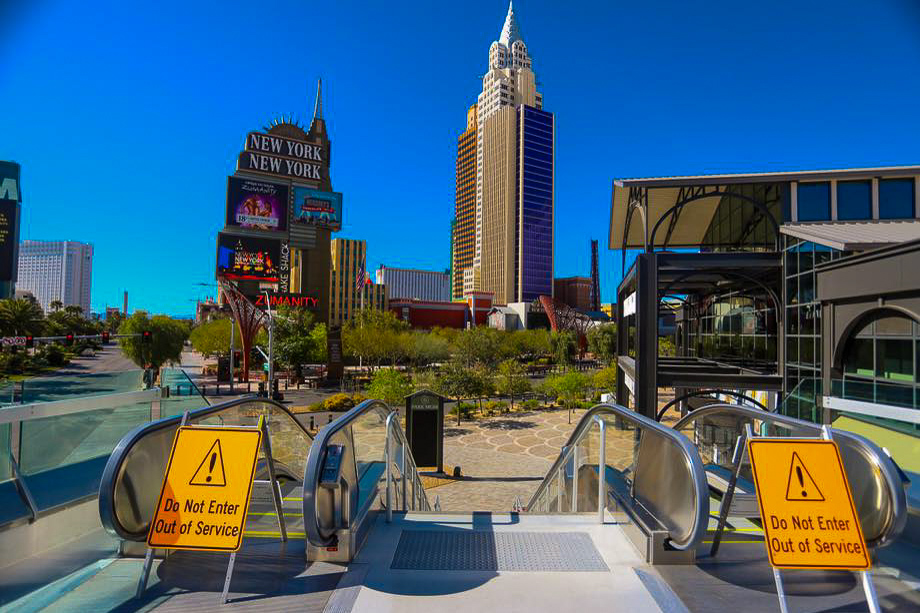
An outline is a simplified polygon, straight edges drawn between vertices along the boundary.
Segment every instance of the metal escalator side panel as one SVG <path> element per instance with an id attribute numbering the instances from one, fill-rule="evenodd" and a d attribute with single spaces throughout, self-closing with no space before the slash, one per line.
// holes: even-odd
<path id="1" fill-rule="evenodd" d="M 893 460 L 873 442 L 860 435 L 832 428 L 833 438 L 838 444 L 864 536 L 869 547 L 880 547 L 889 544 L 898 538 L 907 524 L 907 501 L 904 481 Z M 740 405 L 724 404 L 711 404 L 693 411 L 682 418 L 674 425 L 674 429 L 684 432 L 703 432 L 708 422 L 725 422 L 725 418 L 740 419 L 752 423 L 755 432 L 761 432 L 762 426 L 768 436 L 784 435 L 789 436 L 821 437 L 821 425 Z"/>
<path id="2" fill-rule="evenodd" d="M 135 427 L 120 440 L 109 457 L 101 477 L 98 498 L 101 524 L 111 534 L 121 539 L 140 542 L 145 540 L 156 505 L 176 431 L 181 423 L 182 415 L 175 415 Z M 263 413 L 272 416 L 269 425 L 273 438 L 277 433 L 286 434 L 291 440 L 281 443 L 273 440 L 273 451 L 276 456 L 282 456 L 285 465 L 301 465 L 296 460 L 298 446 L 309 445 L 313 438 L 284 406 L 274 401 L 251 396 L 189 411 L 188 424 L 217 422 L 232 425 L 254 425 Z"/>
<path id="3" fill-rule="evenodd" d="M 528 510 L 561 511 L 554 498 L 563 498 L 565 483 L 560 482 L 562 471 L 583 440 L 591 435 L 596 419 L 604 419 L 607 425 L 606 442 L 608 447 L 620 431 L 632 438 L 640 431 L 642 436 L 636 441 L 629 467 L 617 467 L 614 458 L 607 453 L 603 472 L 605 480 L 609 475 L 609 469 L 614 462 L 614 472 L 630 479 L 633 499 L 670 531 L 670 545 L 679 550 L 694 549 L 704 536 L 708 525 L 709 498 L 705 472 L 695 445 L 683 434 L 622 406 L 613 404 L 602 404 L 594 407 L 583 415 L 557 459 L 527 505 Z M 624 423 L 624 430 L 617 426 Z"/>
<path id="4" fill-rule="evenodd" d="M 350 545 L 356 549 L 360 544 L 360 536 L 366 532 L 366 523 L 372 512 L 387 507 L 383 499 L 387 481 L 387 475 L 391 475 L 391 504 L 395 507 L 409 508 L 409 502 L 404 498 L 403 477 L 400 467 L 405 466 L 407 478 L 414 482 L 417 472 L 403 432 L 389 407 L 382 401 L 370 399 L 360 404 L 325 426 L 318 434 L 308 454 L 303 478 L 303 512 L 305 532 L 309 543 L 315 547 L 322 548 L 336 545 L 336 533 L 342 529 L 350 530 L 355 539 Z M 324 481 L 323 474 L 328 450 L 331 445 L 345 445 L 339 485 Z M 418 483 L 419 505 L 423 509 L 431 509 L 423 488 Z M 391 454 L 387 465 L 387 432 L 389 432 Z"/>
<path id="5" fill-rule="evenodd" d="M 708 524 L 708 489 L 699 486 L 706 481 L 702 463 L 695 464 L 688 460 L 684 449 L 655 432 L 643 431 L 636 460 L 633 481 L 633 497 L 668 530 L 672 547 L 686 549 L 696 545 L 697 535 L 703 535 Z"/>

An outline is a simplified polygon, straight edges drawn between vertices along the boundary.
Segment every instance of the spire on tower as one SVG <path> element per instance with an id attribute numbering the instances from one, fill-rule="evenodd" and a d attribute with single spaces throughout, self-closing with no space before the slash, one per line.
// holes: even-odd
<path id="1" fill-rule="evenodd" d="M 313 119 L 314 123 L 317 119 L 321 120 L 323 119 L 322 98 L 322 82 L 320 77 L 318 81 L 316 96 L 314 110 Z"/>
<path id="2" fill-rule="evenodd" d="M 512 43 L 518 40 L 522 40 L 519 26 L 514 15 L 512 1 L 509 0 L 509 7 L 499 40 L 498 41 L 510 49 Z"/>

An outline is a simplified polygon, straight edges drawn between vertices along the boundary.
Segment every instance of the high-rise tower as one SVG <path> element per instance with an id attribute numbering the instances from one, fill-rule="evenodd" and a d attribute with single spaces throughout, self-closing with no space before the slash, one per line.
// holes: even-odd
<path id="1" fill-rule="evenodd" d="M 497 304 L 535 300 L 540 294 L 552 295 L 554 247 L 554 116 L 543 110 L 542 94 L 536 90 L 536 77 L 511 4 L 499 38 L 490 45 L 488 71 L 483 78 L 483 87 L 477 101 L 475 208 L 475 248 L 471 270 L 464 270 L 464 278 L 472 289 L 492 292 Z"/>
<path id="2" fill-rule="evenodd" d="M 473 266 L 476 240 L 477 128 L 477 108 L 475 104 L 468 108 L 466 130 L 458 137 L 456 171 L 455 214 L 452 237 L 451 298 L 460 301 L 463 297 L 464 270 Z"/>

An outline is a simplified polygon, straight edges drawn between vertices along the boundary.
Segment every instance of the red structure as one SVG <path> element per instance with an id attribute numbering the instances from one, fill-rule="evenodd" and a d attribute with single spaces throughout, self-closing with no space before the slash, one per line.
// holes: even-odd
<path id="1" fill-rule="evenodd" d="M 220 290 L 223 294 L 225 300 L 230 306 L 240 333 L 243 360 L 242 373 L 244 382 L 249 381 L 249 360 L 253 341 L 260 327 L 264 325 L 267 314 L 259 309 L 229 281 L 218 279 Z"/>
<path id="2" fill-rule="evenodd" d="M 412 299 L 389 299 L 389 309 L 400 319 L 409 323 L 410 327 L 421 329 L 430 329 L 436 327 L 463 329 L 473 322 L 474 304 L 475 304 L 475 325 L 487 325 L 487 319 L 488 313 L 492 306 L 492 294 L 478 293 L 474 302 L 471 296 L 467 302 L 446 302 L 424 301 Z"/>
<path id="3" fill-rule="evenodd" d="M 588 316 L 549 296 L 541 295 L 538 300 L 546 313 L 553 331 L 572 331 L 576 333 L 579 352 L 582 356 L 587 348 L 587 339 L 586 334 L 592 323 Z"/>

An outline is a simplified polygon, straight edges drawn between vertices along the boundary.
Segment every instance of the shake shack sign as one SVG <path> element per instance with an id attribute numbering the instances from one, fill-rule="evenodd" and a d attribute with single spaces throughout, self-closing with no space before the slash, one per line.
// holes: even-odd
<path id="1" fill-rule="evenodd" d="M 328 167 L 323 146 L 275 135 L 252 132 L 247 137 L 244 152 L 238 157 L 238 170 L 248 170 L 266 173 L 281 177 L 319 181 L 326 177 Z"/>

